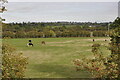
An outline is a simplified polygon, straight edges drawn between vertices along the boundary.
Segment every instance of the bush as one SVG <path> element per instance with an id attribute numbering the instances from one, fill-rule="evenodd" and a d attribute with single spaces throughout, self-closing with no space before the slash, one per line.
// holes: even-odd
<path id="1" fill-rule="evenodd" d="M 3 44 L 2 46 L 3 52 L 2 50 L 3 55 L 2 60 L 2 78 L 23 78 L 24 77 L 24 73 L 26 68 L 27 63 L 28 65 L 27 58 L 22 55 L 22 53 L 15 53 L 15 51 L 16 49 L 8 44 Z"/>
<path id="2" fill-rule="evenodd" d="M 2 46 L 2 54 L 9 53 L 11 53 L 15 51 L 16 49 L 16 48 L 9 44 L 5 43 L 3 43 Z"/>
<path id="3" fill-rule="evenodd" d="M 75 66 L 76 66 L 76 70 L 78 71 L 82 69 L 82 70 L 86 70 L 90 72 L 91 73 L 92 73 L 93 78 L 118 78 L 119 73 L 118 68 L 118 64 L 117 64 L 114 62 L 112 62 L 112 59 L 116 58 L 119 56 L 114 56 L 110 55 L 109 57 L 103 57 L 105 56 L 101 53 L 103 52 L 100 52 L 100 44 L 93 44 L 92 49 L 93 54 L 94 52 L 94 57 L 91 59 L 84 58 L 82 59 L 78 59 L 73 61 Z"/>

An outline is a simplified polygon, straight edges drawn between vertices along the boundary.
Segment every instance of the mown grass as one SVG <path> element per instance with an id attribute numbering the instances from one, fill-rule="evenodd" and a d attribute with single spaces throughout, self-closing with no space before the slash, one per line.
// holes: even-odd
<path id="1" fill-rule="evenodd" d="M 13 45 L 17 48 L 18 51 L 22 51 L 26 57 L 27 56 L 29 59 L 29 63 L 26 71 L 25 76 L 29 78 L 87 78 L 91 77 L 91 73 L 82 70 L 78 72 L 75 70 L 75 66 L 74 66 L 72 61 L 79 58 L 80 59 L 84 56 L 91 58 L 93 54 L 91 51 L 91 45 L 95 43 L 99 43 L 102 45 L 101 48 L 102 51 L 105 56 L 109 55 L 110 51 L 105 47 L 110 42 L 108 38 L 103 37 L 103 38 L 98 37 L 94 38 L 95 40 L 95 42 L 92 42 L 92 40 L 93 38 L 86 37 L 82 37 L 80 38 L 38 38 L 14 39 L 3 39 L 3 42 L 5 42 L 9 43 Z M 32 40 L 34 47 L 27 47 L 26 45 L 28 42 L 28 40 Z M 46 43 L 46 45 L 41 45 L 41 41 L 45 41 Z M 103 40 L 108 39 L 108 41 L 106 42 Z"/>

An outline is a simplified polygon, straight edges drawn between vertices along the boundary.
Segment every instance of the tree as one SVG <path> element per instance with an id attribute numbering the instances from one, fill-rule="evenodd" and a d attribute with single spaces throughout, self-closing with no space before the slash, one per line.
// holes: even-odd
<path id="1" fill-rule="evenodd" d="M 0 8 L 0 12 L 4 13 L 2 12 L 6 11 L 4 4 L 9 2 L 6 0 L 0 0 L 1 7 Z"/>
<path id="2" fill-rule="evenodd" d="M 76 66 L 76 70 L 79 70 L 84 69 L 92 73 L 93 77 L 98 78 L 111 78 L 109 79 L 113 80 L 113 78 L 118 78 L 115 80 L 119 80 L 120 78 L 120 18 L 117 18 L 111 25 L 112 28 L 111 41 L 110 45 L 111 55 L 107 57 L 104 57 L 103 53 L 102 52 L 101 53 L 99 49 L 100 45 L 98 44 L 93 44 L 92 52 L 94 53 L 94 58 L 92 59 L 88 59 L 84 58 L 80 60 L 81 59 L 75 60 L 74 59 L 74 63 Z M 113 25 L 114 23 L 114 27 Z"/>
<path id="3" fill-rule="evenodd" d="M 52 37 L 56 37 L 56 33 L 52 30 L 48 31 L 50 32 L 50 36 Z"/>
<path id="4" fill-rule="evenodd" d="M 120 79 L 120 67 L 119 69 L 120 63 L 120 19 L 118 16 L 115 21 L 110 25 L 111 27 L 112 29 L 113 27 L 112 33 L 113 34 L 109 36 L 111 36 L 111 41 L 110 46 L 111 44 L 111 48 L 110 51 L 111 49 L 111 54 L 112 60 L 111 61 L 116 63 L 117 65 L 118 63 L 118 68 L 119 74 L 118 78 Z"/>
<path id="5" fill-rule="evenodd" d="M 6 2 L 7 4 L 7 0 L 0 0 L 0 6 L 1 4 L 0 9 L 0 13 L 4 13 L 2 12 L 6 11 L 6 9 L 4 5 Z M 5 19 L 2 19 L 0 16 L 0 38 L 2 38 L 2 21 L 5 21 Z M 0 60 L 1 61 L 2 61 L 1 58 L 2 58 L 2 54 L 0 54 Z M 0 62 L 0 67 L 1 67 L 2 63 L 2 62 Z M 1 41 L 0 40 L 0 45 L 1 45 L 2 45 Z M 1 78 L 1 74 L 0 72 L 0 76 Z M 0 46 L 0 49 L 1 47 L 3 46 Z"/>
<path id="6" fill-rule="evenodd" d="M 4 38 L 7 37 L 14 38 L 15 37 L 15 33 L 10 31 L 5 31 L 7 32 L 2 33 L 2 37 Z"/>
<path id="7" fill-rule="evenodd" d="M 120 18 L 118 16 L 112 24 L 110 24 L 110 26 L 112 29 L 119 28 L 120 26 Z"/>
<path id="8" fill-rule="evenodd" d="M 3 33 L 5 33 L 9 31 L 14 33 L 15 34 L 20 36 L 14 36 L 14 38 L 25 38 L 23 37 L 32 38 L 39 38 L 41 35 L 42 32 L 43 37 L 47 37 L 45 38 L 50 37 L 90 37 L 90 33 L 91 31 L 95 34 L 92 34 L 97 37 L 105 37 L 107 32 L 106 23 L 102 23 L 100 24 L 98 23 L 94 25 L 102 25 L 104 26 L 96 27 L 87 27 L 81 28 L 79 24 L 81 24 L 81 23 L 68 23 L 70 22 L 64 23 L 58 23 L 52 22 L 54 23 L 43 22 L 45 23 L 30 22 L 26 23 L 25 22 L 21 23 L 3 23 L 2 29 L 3 31 Z M 82 24 L 82 25 L 86 24 L 87 26 L 90 25 L 90 22 L 89 24 L 87 23 L 83 23 Z M 26 34 L 18 34 L 18 32 L 21 32 Z M 44 24 L 44 28 L 42 25 L 40 24 Z M 63 26 L 60 25 L 65 25 Z M 92 22 L 91 25 L 92 24 L 93 24 Z M 95 30 L 97 31 L 94 31 Z"/>

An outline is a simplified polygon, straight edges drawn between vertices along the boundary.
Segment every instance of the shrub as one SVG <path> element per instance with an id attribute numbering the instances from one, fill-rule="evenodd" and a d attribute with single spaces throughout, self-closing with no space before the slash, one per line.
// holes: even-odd
<path id="1" fill-rule="evenodd" d="M 92 49 L 93 54 L 94 52 L 94 58 L 90 59 L 85 58 L 85 57 L 82 59 L 78 59 L 73 61 L 75 66 L 76 66 L 76 70 L 78 71 L 82 69 L 82 70 L 86 70 L 90 72 L 91 73 L 92 73 L 93 78 L 117 78 L 119 73 L 118 68 L 118 64 L 117 64 L 114 62 L 112 62 L 112 59 L 116 58 L 119 56 L 114 56 L 110 55 L 109 57 L 103 57 L 105 56 L 101 53 L 103 52 L 100 52 L 100 44 L 93 44 Z"/>
<path id="2" fill-rule="evenodd" d="M 3 51 L 2 54 L 3 52 L 2 63 L 2 78 L 23 78 L 24 77 L 24 73 L 26 68 L 27 63 L 28 64 L 26 56 L 25 58 L 22 53 L 15 53 L 15 48 L 11 46 L 8 44 L 3 44 L 2 47 Z"/>
<path id="3" fill-rule="evenodd" d="M 9 53 L 11 53 L 15 51 L 17 49 L 11 45 L 7 43 L 3 43 L 2 46 L 2 54 Z"/>

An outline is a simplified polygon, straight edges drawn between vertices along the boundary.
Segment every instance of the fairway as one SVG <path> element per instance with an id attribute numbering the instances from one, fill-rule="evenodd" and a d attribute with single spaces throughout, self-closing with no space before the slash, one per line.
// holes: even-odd
<path id="1" fill-rule="evenodd" d="M 28 61 L 29 63 L 27 67 L 26 74 L 25 72 L 25 77 L 30 78 L 90 78 L 91 76 L 91 74 L 87 71 L 81 71 L 77 72 L 75 69 L 75 67 L 72 61 L 75 59 L 80 59 L 84 56 L 86 56 L 88 58 L 92 58 L 93 54 L 91 51 L 91 47 L 93 43 L 99 43 L 103 46 L 101 46 L 101 51 L 103 51 L 104 55 L 107 56 L 108 56 L 110 52 L 105 46 L 107 46 L 110 41 L 108 37 L 98 37 L 94 38 L 95 40 L 95 42 L 92 41 L 93 38 L 87 37 L 81 37 L 79 38 L 28 38 L 10 39 L 3 39 L 3 42 L 9 43 L 16 47 L 17 49 L 17 51 L 21 52 L 25 55 L 24 56 L 28 57 Z M 34 45 L 33 47 L 27 47 L 26 45 L 28 42 L 28 40 L 32 40 L 32 41 Z M 41 42 L 41 41 L 45 41 L 46 43 L 46 45 L 42 45 Z M 104 40 L 107 39 L 107 41 Z"/>

